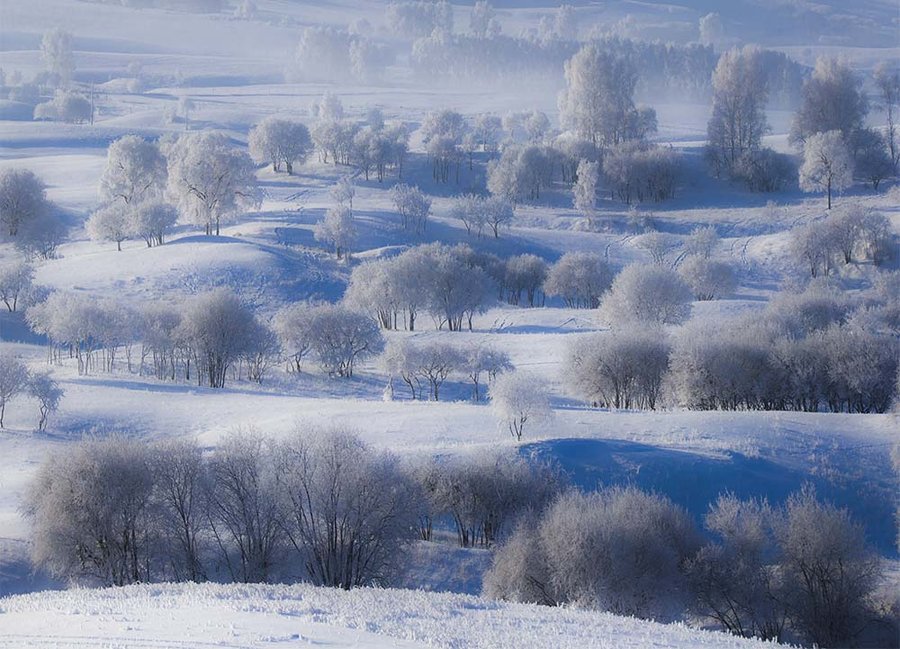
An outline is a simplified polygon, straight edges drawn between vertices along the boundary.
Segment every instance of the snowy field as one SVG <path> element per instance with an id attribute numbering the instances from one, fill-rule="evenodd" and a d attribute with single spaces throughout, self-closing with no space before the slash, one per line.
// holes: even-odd
<path id="1" fill-rule="evenodd" d="M 481 577 L 490 564 L 490 551 L 453 548 L 449 533 L 439 544 L 420 543 L 409 551 L 411 567 L 396 590 L 362 589 L 346 592 L 303 585 L 145 585 L 103 590 L 59 590 L 66 585 L 29 566 L 30 524 L 21 511 L 25 495 L 42 462 L 86 436 L 122 435 L 145 441 L 192 439 L 209 453 L 234 430 L 252 430 L 282 440 L 299 426 L 346 428 L 371 445 L 407 458 L 475 456 L 496 448 L 516 449 L 525 457 L 553 460 L 583 489 L 630 484 L 667 495 L 699 524 L 715 496 L 726 491 L 779 504 L 807 483 L 819 496 L 849 510 L 879 554 L 896 564 L 898 482 L 890 454 L 900 438 L 898 412 L 860 414 L 783 411 L 698 411 L 670 405 L 654 411 L 591 408 L 571 392 L 566 359 L 572 342 L 610 328 L 596 310 L 568 308 L 557 298 L 536 309 L 495 302 L 474 317 L 472 331 L 437 332 L 423 313 L 415 332 L 387 331 L 385 338 L 490 345 L 506 353 L 514 366 L 546 382 L 552 413 L 515 442 L 486 402 L 473 403 L 465 376 L 447 379 L 438 402 L 411 400 L 401 383 L 387 399 L 388 377 L 377 359 L 366 359 L 348 379 L 328 377 L 308 359 L 299 375 L 276 362 L 261 383 L 230 379 L 222 389 L 159 379 L 119 361 L 112 372 L 79 373 L 74 358 L 50 365 L 46 338 L 30 330 L 21 313 L 0 312 L 0 342 L 34 371 L 48 370 L 65 393 L 46 430 L 35 431 L 37 405 L 23 395 L 9 402 L 0 433 L 0 598 L 0 647 L 515 647 L 755 647 L 763 643 L 675 624 L 663 625 L 602 613 L 482 600 Z M 437 183 L 417 129 L 432 110 L 451 108 L 467 115 L 538 109 L 559 129 L 558 84 L 445 84 L 412 78 L 408 44 L 382 79 L 338 83 L 284 79 L 300 30 L 307 25 L 349 25 L 385 40 L 384 3 L 373 0 L 258 0 L 253 18 L 233 18 L 233 5 L 213 15 L 73 0 L 0 0 L 0 69 L 29 78 L 42 70 L 40 35 L 55 26 L 72 32 L 78 87 L 93 89 L 96 111 L 92 125 L 16 118 L 21 107 L 5 99 L 0 106 L 0 169 L 28 168 L 40 177 L 70 230 L 54 257 L 35 262 L 37 285 L 143 308 L 227 286 L 263 319 L 300 300 L 340 301 L 354 266 L 422 243 L 469 244 L 477 251 L 502 256 L 532 253 L 551 263 L 572 251 L 600 253 L 615 268 L 651 259 L 630 230 L 630 208 L 602 191 L 597 210 L 604 227 L 588 229 L 568 190 L 554 189 L 518 208 L 513 223 L 499 238 L 472 238 L 451 212 L 454 194 L 485 186 L 488 155 L 479 151 L 471 168 L 462 163 L 459 182 Z M 127 134 L 150 138 L 214 128 L 243 148 L 252 125 L 271 115 L 314 123 L 308 107 L 327 91 L 340 97 L 347 118 L 362 121 L 377 106 L 387 122 L 406 122 L 412 135 L 402 177 L 433 199 L 427 232 L 414 238 L 402 228 L 387 190 L 397 179 L 355 176 L 353 263 L 340 262 L 312 233 L 332 203 L 330 189 L 352 168 L 323 163 L 314 154 L 290 176 L 262 165 L 255 170 L 262 201 L 214 236 L 180 220 L 161 245 L 93 240 L 84 224 L 101 202 L 98 190 L 110 143 Z M 795 282 L 796 265 L 789 248 L 789 229 L 824 217 L 824 198 L 795 187 L 762 194 L 711 176 L 703 159 L 709 101 L 647 94 L 638 98 L 657 109 L 656 143 L 679 151 L 688 170 L 673 199 L 640 206 L 655 230 L 680 238 L 711 224 L 719 234 L 718 255 L 737 269 L 737 288 L 724 299 L 692 303 L 691 323 L 727 323 L 730 317 L 761 315 L 777 292 Z M 868 79 L 877 61 L 900 61 L 895 1 L 788 3 L 740 0 L 718 8 L 726 24 L 722 45 L 752 42 L 786 53 L 809 67 L 819 54 L 840 54 Z M 696 42 L 698 22 L 716 2 L 591 2 L 573 1 L 582 38 L 596 26 L 622 37 Z M 835 197 L 836 205 L 857 203 L 887 216 L 895 249 L 900 226 L 900 186 L 886 178 L 877 193 L 859 183 Z M 495 1 L 505 35 L 540 29 L 541 18 L 556 11 L 551 0 Z M 770 105 L 765 146 L 796 155 L 788 139 L 793 109 Z M 880 270 L 861 262 L 841 272 L 842 289 L 849 296 L 870 288 Z M 456 30 L 466 30 L 471 3 L 452 3 Z M 136 68 L 144 77 L 142 92 L 128 91 Z M 868 115 L 870 126 L 881 126 L 884 114 L 876 107 Z M 900 590 L 897 569 L 881 589 Z M 14 258 L 13 245 L 0 242 L 0 258 Z M 192 103 L 189 122 L 179 117 L 187 97 Z"/>

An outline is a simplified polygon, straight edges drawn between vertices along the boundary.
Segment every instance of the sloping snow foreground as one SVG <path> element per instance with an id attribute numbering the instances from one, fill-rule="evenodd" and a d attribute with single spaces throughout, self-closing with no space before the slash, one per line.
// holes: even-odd
<path id="1" fill-rule="evenodd" d="M 494 602 L 469 596 L 398 590 L 361 589 L 348 592 L 305 585 L 280 586 L 203 584 L 138 586 L 116 589 L 53 591 L 0 599 L 0 646 L 29 647 L 239 647 L 322 646 L 332 648 L 357 647 L 370 649 L 423 647 L 520 649 L 539 648 L 664 648 L 723 647 L 744 648 L 772 646 L 723 634 L 691 629 L 681 625 L 662 625 L 603 613 Z"/>

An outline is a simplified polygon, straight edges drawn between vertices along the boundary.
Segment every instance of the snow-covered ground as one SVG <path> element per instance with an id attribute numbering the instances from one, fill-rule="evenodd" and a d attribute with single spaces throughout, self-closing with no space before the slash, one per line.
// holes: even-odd
<path id="1" fill-rule="evenodd" d="M 339 300 L 350 272 L 312 239 L 312 227 L 329 204 L 328 189 L 345 170 L 311 161 L 290 178 L 260 169 L 263 204 L 215 237 L 202 236 L 191 226 L 180 224 L 165 245 L 147 249 L 139 240 L 116 245 L 91 241 L 82 227 L 87 214 L 100 203 L 97 187 L 109 142 L 127 133 L 155 136 L 183 129 L 165 118 L 181 96 L 194 99 L 191 129 L 218 128 L 242 143 L 254 122 L 271 113 L 306 119 L 308 104 L 328 88 L 340 96 L 351 117 L 378 105 L 387 117 L 417 124 L 430 109 L 452 107 L 468 114 L 539 108 L 556 120 L 556 93 L 525 86 L 512 93 L 473 88 L 422 88 L 403 78 L 367 86 L 281 83 L 285 60 L 302 26 L 365 19 L 378 31 L 385 3 L 369 0 L 312 1 L 258 0 L 262 19 L 250 21 L 74 0 L 0 1 L 0 67 L 33 75 L 42 66 L 37 48 L 42 31 L 58 25 L 74 33 L 78 76 L 97 83 L 99 115 L 94 126 L 0 120 L 0 168 L 27 167 L 39 175 L 73 227 L 57 258 L 39 263 L 36 280 L 50 287 L 142 303 L 164 301 L 217 286 L 230 286 L 265 314 L 300 298 Z M 894 505 L 898 487 L 888 456 L 900 430 L 899 416 L 780 412 L 613 412 L 588 408 L 568 395 L 564 381 L 566 349 L 576 337 L 604 328 L 596 313 L 553 305 L 535 310 L 500 305 L 475 318 L 475 331 L 455 334 L 454 341 L 488 341 L 509 354 L 514 364 L 546 379 L 552 392 L 553 418 L 528 432 L 520 452 L 556 459 L 580 487 L 629 482 L 665 493 L 699 519 L 715 495 L 726 490 L 780 501 L 807 481 L 822 495 L 850 509 L 881 553 L 896 559 Z M 138 586 L 121 590 L 48 592 L 0 599 L 0 646 L 135 647 L 261 646 L 402 647 L 752 647 L 756 643 L 688 629 L 571 610 L 500 604 L 467 596 L 398 590 L 338 592 L 304 586 L 202 586 Z M 42 460 L 87 434 L 121 433 L 143 439 L 191 437 L 210 450 L 235 427 L 251 427 L 277 438 L 302 425 L 348 426 L 373 445 L 402 455 L 467 454 L 514 443 L 482 404 L 470 403 L 467 384 L 449 382 L 439 403 L 383 399 L 386 377 L 370 361 L 350 380 L 329 379 L 311 366 L 299 377 L 276 367 L 261 385 L 232 381 L 223 391 L 152 379 L 124 369 L 80 377 L 71 363 L 49 368 L 66 394 L 46 433 L 33 432 L 36 405 L 21 397 L 10 404 L 0 439 L 0 595 L 57 586 L 27 565 L 29 528 L 20 511 L 23 495 Z M 740 286 L 730 299 L 694 305 L 693 317 L 713 320 L 761 309 L 789 275 L 786 230 L 823 214 L 821 197 L 787 191 L 771 195 L 754 194 L 699 172 L 709 105 L 669 102 L 658 105 L 659 140 L 681 148 L 693 172 L 675 200 L 648 208 L 656 229 L 682 235 L 699 225 L 715 224 L 729 259 L 741 269 Z M 568 195 L 555 194 L 519 210 L 515 226 L 500 239 L 469 239 L 461 225 L 447 217 L 452 192 L 483 180 L 484 159 L 451 188 L 432 183 L 430 163 L 415 146 L 403 178 L 433 194 L 435 215 L 422 241 L 463 242 L 503 256 L 530 251 L 552 261 L 572 249 L 605 253 L 616 267 L 646 257 L 626 231 L 627 208 L 607 199 L 600 205 L 606 231 L 585 231 Z M 815 52 L 837 49 L 865 69 L 881 58 L 896 58 L 896 1 L 772 3 L 799 28 L 792 32 L 752 0 L 717 7 L 727 27 L 809 62 Z M 630 13 L 639 33 L 695 40 L 697 19 L 717 3 L 683 0 L 676 2 L 572 2 L 585 24 L 615 25 Z M 414 568 L 400 585 L 477 594 L 489 555 L 427 546 L 414 550 Z M 357 179 L 358 260 L 411 243 L 397 227 L 385 184 Z M 35 368 L 47 368 L 45 347 L 16 314 L 0 313 L 0 339 Z M 535 26 L 555 1 L 495 1 L 507 34 Z M 888 188 L 878 194 L 856 187 L 846 195 L 887 215 L 900 233 L 900 191 Z M 151 77 L 178 76 L 183 82 L 129 95 L 118 81 L 133 60 Z M 786 152 L 790 113 L 772 110 L 767 144 Z M 424 317 L 419 338 L 438 336 Z M 456 25 L 466 25 L 468 8 L 458 7 Z M 860 267 L 858 280 L 863 284 L 873 269 Z"/>
<path id="2" fill-rule="evenodd" d="M 103 590 L 77 590 L 12 597 L 0 600 L 0 646 L 73 648 L 86 646 L 150 648 L 173 647 L 289 647 L 316 646 L 369 649 L 432 647 L 451 649 L 570 649 L 718 648 L 751 649 L 771 644 L 691 629 L 682 625 L 664 625 L 621 617 L 562 608 L 500 603 L 469 596 L 398 590 L 358 589 L 350 592 L 306 586 L 227 586 L 207 585 L 143 586 Z M 47 626 L 48 615 L 57 623 Z"/>

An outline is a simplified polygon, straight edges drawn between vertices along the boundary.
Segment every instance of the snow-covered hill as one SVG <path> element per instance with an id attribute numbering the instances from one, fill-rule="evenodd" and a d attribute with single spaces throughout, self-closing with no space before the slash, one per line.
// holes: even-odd
<path id="1" fill-rule="evenodd" d="M 0 647 L 51 647 L 62 649 L 89 647 L 151 648 L 246 647 L 314 647 L 374 649 L 428 647 L 452 649 L 676 649 L 714 648 L 754 649 L 772 645 L 717 633 L 700 631 L 680 625 L 664 625 L 605 614 L 530 605 L 504 604 L 469 596 L 397 590 L 360 589 L 349 592 L 308 586 L 229 586 L 223 585 L 138 586 L 118 589 L 62 591 L 12 597 L 0 600 Z"/>

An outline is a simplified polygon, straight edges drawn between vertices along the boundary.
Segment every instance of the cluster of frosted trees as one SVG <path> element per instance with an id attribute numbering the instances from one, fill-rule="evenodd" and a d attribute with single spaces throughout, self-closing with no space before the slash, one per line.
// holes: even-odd
<path id="1" fill-rule="evenodd" d="M 856 204 L 851 204 L 831 214 L 825 219 L 797 227 L 790 232 L 790 250 L 796 262 L 813 278 L 829 276 L 842 266 L 858 261 L 869 260 L 876 265 L 881 265 L 893 256 L 895 247 L 889 221 L 884 215 Z"/>
<path id="2" fill-rule="evenodd" d="M 363 123 L 358 123 L 344 116 L 343 106 L 339 98 L 327 91 L 321 99 L 313 104 L 311 112 L 316 121 L 311 130 L 312 139 L 321 162 L 355 167 L 368 179 L 372 173 L 381 183 L 389 172 L 395 172 L 398 178 L 402 176 L 403 165 L 408 152 L 409 136 L 406 126 L 402 123 L 386 124 L 379 109 L 371 110 Z"/>
<path id="3" fill-rule="evenodd" d="M 435 524 L 449 519 L 455 529 L 458 543 L 461 547 L 491 547 L 509 535 L 516 520 L 527 510 L 543 507 L 566 486 L 565 476 L 553 466 L 527 459 L 508 451 L 494 451 L 471 456 L 444 458 L 433 458 L 411 462 L 409 474 L 417 485 L 422 497 L 418 505 L 418 535 L 421 540 L 432 541 Z"/>
<path id="4" fill-rule="evenodd" d="M 786 293 L 778 296 L 763 313 L 722 322 L 690 324 L 671 339 L 645 320 L 577 340 L 571 347 L 567 375 L 571 389 L 592 405 L 613 408 L 654 408 L 669 402 L 688 408 L 735 410 L 748 409 L 820 411 L 823 407 L 834 412 L 885 412 L 896 396 L 899 348 L 895 332 L 896 288 L 890 278 L 855 306 L 829 288 L 816 285 L 799 294 Z"/>
<path id="5" fill-rule="evenodd" d="M 894 120 L 900 96 L 900 76 L 884 64 L 879 67 L 875 76 L 879 104 L 887 115 L 887 133 L 865 127 L 865 118 L 869 111 L 869 101 L 862 89 L 862 80 L 845 64 L 834 59 L 820 58 L 812 74 L 803 84 L 799 105 L 791 130 L 791 140 L 803 149 L 803 163 L 799 171 L 800 188 L 808 192 L 825 192 L 829 209 L 833 193 L 850 187 L 856 175 L 877 190 L 881 180 L 894 174 L 898 158 Z M 708 125 L 708 154 L 717 174 L 726 173 L 757 191 L 774 191 L 784 186 L 793 176 L 793 170 L 785 158 L 762 146 L 762 136 L 769 130 L 765 115 L 771 80 L 767 67 L 769 62 L 765 52 L 750 46 L 728 51 L 721 56 L 713 76 L 713 113 Z"/>
<path id="6" fill-rule="evenodd" d="M 246 152 L 232 145 L 223 133 L 204 131 L 164 139 L 156 143 L 131 134 L 116 140 L 109 147 L 106 167 L 100 181 L 101 206 L 93 212 L 87 223 L 88 231 L 94 239 L 114 241 L 120 251 L 122 241 L 134 238 L 144 240 L 147 246 L 160 245 L 181 214 L 210 234 L 219 234 L 221 225 L 230 222 L 242 210 L 258 205 L 260 199 L 252 160 Z M 300 154 L 286 137 L 293 134 L 289 128 L 279 134 L 285 135 L 273 150 L 260 134 L 281 125 L 276 121 L 267 121 L 251 137 L 251 150 L 276 165 L 282 162 L 289 166 Z"/>
<path id="7" fill-rule="evenodd" d="M 386 584 L 393 574 L 404 544 L 415 538 L 417 489 L 393 455 L 371 449 L 350 433 L 298 431 L 289 438 L 275 442 L 248 431 L 231 434 L 209 455 L 192 442 L 178 441 L 153 444 L 119 437 L 84 441 L 51 458 L 40 469 L 27 497 L 26 512 L 34 524 L 33 562 L 56 577 L 73 583 L 116 585 L 162 581 L 206 581 L 265 582 L 301 580 L 341 588 Z"/>
<path id="8" fill-rule="evenodd" d="M 10 242 L 27 255 L 35 255 L 48 258 L 53 256 L 58 246 L 64 238 L 67 229 L 54 204 L 47 199 L 45 184 L 30 170 L 18 168 L 6 168 L 0 172 L 0 241 Z"/>
<path id="9" fill-rule="evenodd" d="M 38 373 L 30 371 L 23 361 L 7 351 L 0 350 L 0 428 L 4 427 L 4 418 L 9 402 L 20 396 L 26 396 L 37 402 L 39 409 L 38 430 L 45 430 L 49 416 L 56 411 L 63 396 L 63 391 L 53 379 L 46 373 Z"/>
<path id="10" fill-rule="evenodd" d="M 346 81 L 349 77 L 363 83 L 378 82 L 382 77 L 386 68 L 394 63 L 395 56 L 394 51 L 384 44 L 376 42 L 357 29 L 346 30 L 328 26 L 317 25 L 304 28 L 294 54 L 293 65 L 287 70 L 287 76 L 290 80 L 300 82 L 323 81 Z"/>
<path id="11" fill-rule="evenodd" d="M 664 496 L 642 492 L 634 487 L 610 487 L 594 493 L 566 492 L 552 500 L 549 506 L 519 524 L 511 538 L 498 551 L 492 568 L 485 578 L 485 593 L 491 597 L 549 605 L 569 604 L 655 620 L 675 620 L 696 614 L 739 636 L 815 643 L 823 647 L 851 646 L 865 633 L 876 633 L 884 622 L 871 602 L 883 573 L 877 555 L 865 542 L 863 529 L 852 521 L 847 511 L 818 500 L 812 490 L 804 488 L 778 507 L 756 500 L 743 500 L 726 493 L 711 505 L 704 524 L 714 540 L 704 542 L 692 519 Z"/>

